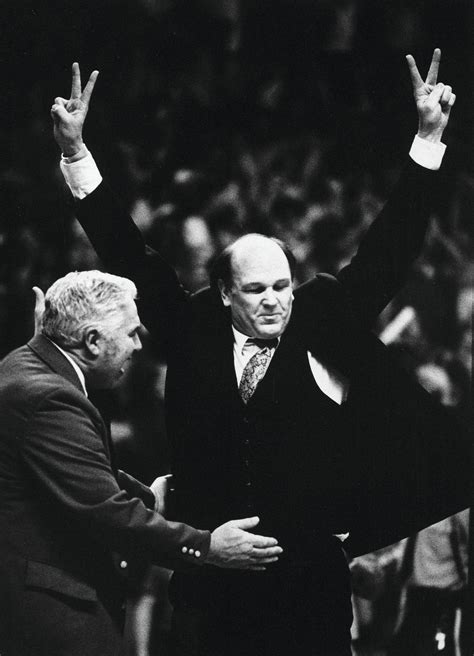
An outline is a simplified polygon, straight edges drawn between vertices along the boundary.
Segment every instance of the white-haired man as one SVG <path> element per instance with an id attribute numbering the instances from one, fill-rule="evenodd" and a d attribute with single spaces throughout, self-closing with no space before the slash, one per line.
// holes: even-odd
<path id="1" fill-rule="evenodd" d="M 141 348 L 139 333 L 140 321 L 135 303 L 136 286 L 128 279 L 97 271 L 73 272 L 55 282 L 47 292 L 41 331 L 28 344 L 12 352 L 0 364 L 0 608 L 0 651 L 3 656 L 115 656 L 120 653 L 122 605 L 127 577 L 152 562 L 179 569 L 209 563 L 222 567 L 260 569 L 277 558 L 281 550 L 273 539 L 245 532 L 259 523 L 257 518 L 228 522 L 211 533 L 176 522 L 167 522 L 154 508 L 156 500 L 150 488 L 115 468 L 108 432 L 99 412 L 88 398 L 88 390 L 112 388 L 119 383 L 134 353 Z"/>

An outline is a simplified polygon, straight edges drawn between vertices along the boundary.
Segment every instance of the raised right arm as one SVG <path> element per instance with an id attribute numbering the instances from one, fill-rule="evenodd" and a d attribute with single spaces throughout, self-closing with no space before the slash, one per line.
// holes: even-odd
<path id="1" fill-rule="evenodd" d="M 103 264 L 111 272 L 132 279 L 137 286 L 139 311 L 142 322 L 168 355 L 177 341 L 182 340 L 182 331 L 188 324 L 186 318 L 187 294 L 180 284 L 173 268 L 163 260 L 157 252 L 147 246 L 140 232 L 127 212 L 103 180 L 94 160 L 83 141 L 83 129 L 98 72 L 94 70 L 82 92 L 79 65 L 75 62 L 72 67 L 71 98 L 57 97 L 51 109 L 54 127 L 54 137 L 62 152 L 61 169 L 76 202 L 75 213 Z"/>

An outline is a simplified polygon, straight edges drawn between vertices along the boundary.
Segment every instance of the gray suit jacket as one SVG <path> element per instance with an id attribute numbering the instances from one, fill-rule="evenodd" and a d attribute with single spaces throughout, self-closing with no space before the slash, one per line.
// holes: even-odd
<path id="1" fill-rule="evenodd" d="M 153 503 L 151 491 L 131 477 L 115 471 L 111 463 L 111 446 L 106 427 L 98 411 L 85 395 L 75 371 L 60 351 L 46 338 L 38 336 L 9 355 L 0 364 L 0 651 L 3 655 L 41 654 L 43 642 L 52 646 L 59 640 L 64 654 L 116 654 L 117 626 L 127 576 L 151 562 L 179 569 L 198 564 L 198 559 L 181 552 L 185 545 L 206 555 L 209 543 L 209 532 L 196 530 L 182 523 L 169 522 L 145 506 Z M 114 566 L 114 552 L 118 553 L 119 569 Z"/>

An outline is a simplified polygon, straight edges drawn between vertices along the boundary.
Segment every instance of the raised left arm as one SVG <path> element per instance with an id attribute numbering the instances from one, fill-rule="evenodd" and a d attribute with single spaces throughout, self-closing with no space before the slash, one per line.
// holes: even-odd
<path id="1" fill-rule="evenodd" d="M 412 147 L 411 159 L 407 164 L 397 185 L 386 204 L 363 238 L 356 254 L 348 266 L 341 270 L 338 277 L 344 288 L 355 318 L 361 325 L 371 327 L 378 315 L 403 285 L 414 261 L 419 254 L 436 200 L 439 175 L 429 167 L 430 152 L 434 150 L 440 160 L 444 151 L 441 138 L 448 121 L 455 97 L 450 86 L 437 82 L 441 52 L 436 48 L 425 82 L 420 76 L 415 61 L 410 54 L 407 58 L 418 115 L 417 153 Z"/>

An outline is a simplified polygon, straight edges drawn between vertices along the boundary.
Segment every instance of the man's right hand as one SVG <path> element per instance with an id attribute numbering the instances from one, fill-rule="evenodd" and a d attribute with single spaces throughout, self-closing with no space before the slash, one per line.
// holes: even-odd
<path id="1" fill-rule="evenodd" d="M 98 74 L 96 70 L 92 72 L 86 85 L 83 92 L 81 86 L 81 78 L 79 64 L 75 62 L 72 66 L 72 74 L 71 97 L 67 99 L 60 97 L 56 97 L 51 109 L 51 114 L 54 125 L 54 136 L 57 143 L 65 157 L 72 157 L 78 154 L 84 147 L 82 133 L 83 127 L 88 110 L 90 100 Z"/>
<path id="2" fill-rule="evenodd" d="M 265 570 L 267 564 L 275 562 L 283 551 L 274 538 L 257 535 L 246 531 L 255 527 L 260 521 L 258 517 L 232 520 L 218 527 L 212 532 L 209 552 L 205 562 L 223 568 L 258 570 Z"/>

